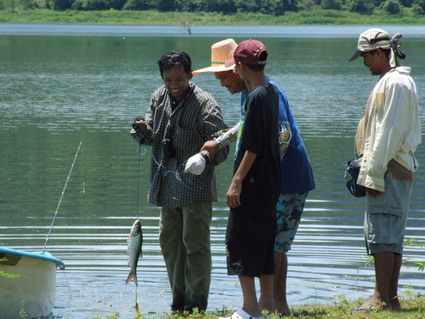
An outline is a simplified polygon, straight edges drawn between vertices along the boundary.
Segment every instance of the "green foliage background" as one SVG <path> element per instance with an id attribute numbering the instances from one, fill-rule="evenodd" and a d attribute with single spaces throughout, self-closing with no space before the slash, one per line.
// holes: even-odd
<path id="1" fill-rule="evenodd" d="M 120 10 L 144 11 L 149 10 L 153 10 L 161 12 L 183 12 L 206 13 L 214 13 L 226 15 L 233 15 L 239 13 L 253 13 L 277 16 L 281 16 L 293 12 L 307 12 L 321 10 L 329 10 L 339 12 L 351 12 L 366 15 L 378 14 L 381 15 L 392 15 L 400 17 L 417 17 L 424 16 L 425 12 L 425 0 L 264 0 L 260 1 L 254 0 L 0 0 L 0 10 L 23 10 L 39 8 L 51 9 L 56 11 L 75 10 L 79 11 Z"/>

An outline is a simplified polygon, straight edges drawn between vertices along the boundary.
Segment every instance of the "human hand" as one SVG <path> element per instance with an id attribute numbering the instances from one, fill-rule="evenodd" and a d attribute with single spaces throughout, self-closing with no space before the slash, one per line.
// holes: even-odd
<path id="1" fill-rule="evenodd" d="M 241 183 L 238 183 L 232 180 L 232 182 L 230 185 L 226 195 L 226 204 L 231 208 L 235 208 L 240 206 L 241 205 L 240 201 L 240 197 L 241 189 L 242 188 Z"/>
<path id="2" fill-rule="evenodd" d="M 143 120 L 139 120 L 137 121 L 138 120 L 134 121 L 132 125 L 135 130 L 139 129 L 141 132 L 145 132 L 147 127 L 147 125 L 145 121 Z"/>
<path id="3" fill-rule="evenodd" d="M 185 166 L 185 173 L 191 173 L 195 175 L 199 175 L 204 171 L 206 163 L 206 161 L 203 156 L 199 153 L 197 153 L 188 159 Z"/>
<path id="4" fill-rule="evenodd" d="M 366 188 L 366 190 L 368 194 L 369 195 L 373 197 L 377 197 L 382 194 L 383 194 L 383 192 L 370 188 Z"/>
<path id="5" fill-rule="evenodd" d="M 130 132 L 130 134 L 135 141 L 140 144 L 140 145 L 145 144 L 144 132 L 146 131 L 146 126 L 147 128 L 146 122 L 141 118 L 136 118 L 134 122 L 132 124 L 132 128 Z"/>

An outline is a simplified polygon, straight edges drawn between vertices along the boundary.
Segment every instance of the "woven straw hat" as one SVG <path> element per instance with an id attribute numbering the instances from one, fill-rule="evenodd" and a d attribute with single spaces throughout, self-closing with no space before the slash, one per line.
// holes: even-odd
<path id="1" fill-rule="evenodd" d="M 233 54 L 238 44 L 232 39 L 230 38 L 216 43 L 211 46 L 211 66 L 193 71 L 193 74 L 196 74 L 208 72 L 219 72 L 232 70 L 234 68 L 234 64 L 227 67 L 226 68 L 225 63 L 233 58 Z"/>

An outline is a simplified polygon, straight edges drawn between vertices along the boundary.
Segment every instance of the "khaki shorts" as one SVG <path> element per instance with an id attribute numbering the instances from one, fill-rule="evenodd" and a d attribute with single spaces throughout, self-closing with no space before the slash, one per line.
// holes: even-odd
<path id="1" fill-rule="evenodd" d="M 402 254 L 403 250 L 403 243 L 410 203 L 412 187 L 412 181 L 404 180 L 398 180 L 394 179 L 392 173 L 388 172 L 385 178 L 385 189 L 384 193 L 376 197 L 366 195 L 366 209 L 364 226 L 365 232 L 366 247 L 369 255 L 380 252 L 390 252 Z"/>

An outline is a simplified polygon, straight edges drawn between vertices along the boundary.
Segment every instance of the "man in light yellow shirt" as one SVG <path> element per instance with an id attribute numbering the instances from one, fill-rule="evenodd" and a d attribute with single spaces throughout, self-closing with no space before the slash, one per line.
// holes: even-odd
<path id="1" fill-rule="evenodd" d="M 359 37 L 357 49 L 349 61 L 353 60 L 360 56 L 364 58 L 364 65 L 369 68 L 372 75 L 379 75 L 380 79 L 370 94 L 364 116 L 358 126 L 355 143 L 357 156 L 362 158 L 360 171 L 357 183 L 366 187 L 365 235 L 367 252 L 374 257 L 376 280 L 374 295 L 353 312 L 365 312 L 377 309 L 390 311 L 400 309 L 397 291 L 399 276 L 402 262 L 403 242 L 411 196 L 413 177 L 418 165 L 414 153 L 421 142 L 421 137 L 418 98 L 415 83 L 410 75 L 410 68 L 399 66 L 398 58 L 404 59 L 405 55 L 400 51 L 401 35 L 397 34 L 391 37 L 386 31 L 374 28 L 363 32 Z"/>

